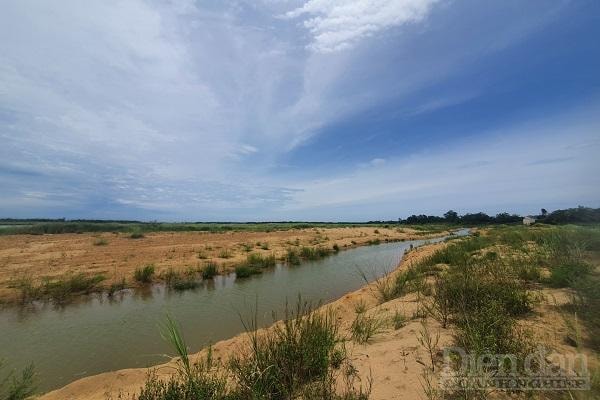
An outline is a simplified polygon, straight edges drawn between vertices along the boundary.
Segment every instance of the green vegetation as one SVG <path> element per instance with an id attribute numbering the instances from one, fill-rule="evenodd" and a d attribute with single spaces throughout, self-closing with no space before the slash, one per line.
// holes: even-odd
<path id="1" fill-rule="evenodd" d="M 151 283 L 155 272 L 155 268 L 154 265 L 150 264 L 148 265 L 147 265 L 142 268 L 137 268 L 134 273 L 134 278 L 137 282 L 144 283 Z"/>
<path id="2" fill-rule="evenodd" d="M 332 251 L 326 248 L 320 246 L 314 247 L 308 247 L 304 246 L 300 248 L 299 255 L 300 258 L 306 260 L 316 260 L 321 259 L 330 255 Z"/>
<path id="3" fill-rule="evenodd" d="M 315 312 L 312 307 L 299 299 L 296 308 L 292 311 L 286 309 L 284 320 L 267 331 L 259 333 L 256 314 L 251 320 L 244 323 L 249 340 L 249 345 L 242 349 L 225 365 L 213 359 L 210 347 L 206 356 L 196 363 L 191 362 L 184 339 L 178 326 L 169 317 L 163 335 L 173 346 L 179 356 L 177 373 L 167 381 L 160 380 L 155 373 L 150 373 L 136 400 L 216 400 L 242 400 L 253 399 L 280 400 L 293 399 L 316 400 L 368 400 L 370 392 L 370 380 L 366 388 L 356 384 L 358 378 L 356 370 L 347 358 L 339 336 L 337 319 L 331 312 L 321 313 Z M 340 389 L 336 384 L 336 377 L 343 374 L 346 386 Z M 226 376 L 230 376 L 234 379 L 229 383 Z"/>
<path id="4" fill-rule="evenodd" d="M 228 259 L 233 257 L 233 255 L 229 249 L 223 249 L 219 252 L 218 256 L 219 258 Z"/>
<path id="5" fill-rule="evenodd" d="M 19 374 L 15 376 L 15 371 L 9 371 L 4 377 L 0 376 L 0 400 L 25 400 L 34 394 L 35 390 L 35 374 L 33 365 L 30 365 Z M 0 359 L 0 372 L 2 372 L 2 362 Z"/>
<path id="6" fill-rule="evenodd" d="M 96 246 L 104 246 L 108 245 L 108 241 L 106 239 L 102 238 L 97 238 L 94 242 L 93 244 Z"/>
<path id="7" fill-rule="evenodd" d="M 81 273 L 60 278 L 44 278 L 40 284 L 36 284 L 31 278 L 22 278 L 12 283 L 10 287 L 18 289 L 20 291 L 22 303 L 24 303 L 36 300 L 50 300 L 59 303 L 67 302 L 73 295 L 84 294 L 88 294 L 99 289 L 98 284 L 106 279 L 104 275 L 99 274 L 91 276 Z"/>
<path id="8" fill-rule="evenodd" d="M 351 338 L 356 342 L 362 344 L 368 343 L 373 336 L 382 332 L 384 328 L 388 325 L 388 322 L 378 314 L 368 315 L 365 312 L 357 313 L 357 314 L 351 326 Z"/>
<path id="9" fill-rule="evenodd" d="M 531 313 L 537 298 L 535 291 L 540 282 L 558 288 L 567 287 L 574 291 L 573 301 L 564 308 L 569 329 L 565 342 L 578 346 L 582 345 L 581 324 L 591 333 L 600 331 L 600 279 L 596 269 L 589 263 L 590 257 L 597 257 L 600 249 L 600 227 L 563 226 L 511 227 L 492 227 L 482 234 L 453 240 L 443 248 L 392 277 L 388 276 L 375 282 L 376 295 L 382 302 L 415 291 L 420 301 L 420 312 L 441 322 L 442 328 L 453 326 L 456 344 L 475 356 L 486 354 L 513 354 L 517 356 L 517 369 L 521 370 L 526 355 L 532 353 L 534 344 L 528 331 L 520 327 L 518 320 Z M 430 346 L 431 370 L 435 368 L 436 334 L 428 331 L 418 337 L 424 347 Z M 459 391 L 447 394 L 452 398 L 485 398 L 486 394 Z M 590 334 L 587 345 L 597 351 L 600 347 L 597 334 Z M 368 328 L 368 324 L 360 320 L 363 327 L 357 330 L 357 335 Z"/>
<path id="10" fill-rule="evenodd" d="M 202 269 L 201 274 L 203 279 L 208 280 L 206 279 L 211 279 L 215 276 L 216 276 L 218 272 L 217 265 L 214 263 L 207 263 Z"/>
<path id="11" fill-rule="evenodd" d="M 143 234 L 140 230 L 136 229 L 135 231 L 130 234 L 130 238 L 133 239 L 140 239 L 145 237 L 144 232 Z"/>
<path id="12" fill-rule="evenodd" d="M 298 265 L 301 263 L 301 259 L 299 253 L 299 251 L 293 248 L 291 248 L 287 250 L 287 252 L 285 258 L 286 263 L 290 265 Z"/>

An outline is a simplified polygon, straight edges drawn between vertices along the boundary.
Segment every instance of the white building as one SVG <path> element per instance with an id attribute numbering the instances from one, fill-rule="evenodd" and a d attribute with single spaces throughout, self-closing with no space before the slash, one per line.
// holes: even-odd
<path id="1" fill-rule="evenodd" d="M 527 216 L 523 218 L 523 224 L 528 226 L 533 224 L 535 223 L 535 219 L 533 217 Z"/>

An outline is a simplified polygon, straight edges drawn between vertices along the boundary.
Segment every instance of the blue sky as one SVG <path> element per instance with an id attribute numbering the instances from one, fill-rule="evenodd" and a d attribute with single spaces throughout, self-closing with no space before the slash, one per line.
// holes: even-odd
<path id="1" fill-rule="evenodd" d="M 394 219 L 415 213 L 442 214 L 445 210 L 535 213 L 542 207 L 552 209 L 583 205 L 600 207 L 600 2 L 596 1 L 294 0 L 214 1 L 11 0 L 0 2 L 0 217 L 47 217 L 167 220 L 349 220 Z"/>

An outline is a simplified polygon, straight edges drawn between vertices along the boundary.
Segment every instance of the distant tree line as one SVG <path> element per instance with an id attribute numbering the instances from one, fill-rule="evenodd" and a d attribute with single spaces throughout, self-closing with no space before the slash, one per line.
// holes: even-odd
<path id="1" fill-rule="evenodd" d="M 397 223 L 411 225 L 451 223 L 449 224 L 472 225 L 522 223 L 523 216 L 516 214 L 511 214 L 504 212 L 491 216 L 483 212 L 471 213 L 460 215 L 455 210 L 450 210 L 442 216 L 422 215 L 412 215 L 404 219 L 399 219 Z M 585 223 L 600 223 L 600 208 L 580 207 L 554 211 L 548 214 L 547 210 L 542 208 L 540 214 L 533 216 L 538 222 L 550 224 Z"/>

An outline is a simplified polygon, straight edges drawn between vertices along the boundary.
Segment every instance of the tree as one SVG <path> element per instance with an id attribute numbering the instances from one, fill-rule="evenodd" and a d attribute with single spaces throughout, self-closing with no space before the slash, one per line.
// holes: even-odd
<path id="1" fill-rule="evenodd" d="M 446 221 L 450 223 L 454 223 L 458 222 L 459 218 L 458 213 L 452 210 L 450 210 L 444 214 L 444 219 L 445 217 Z"/>
<path id="2" fill-rule="evenodd" d="M 544 207 L 543 209 L 542 207 L 541 212 L 542 217 L 545 217 L 548 213 L 546 209 Z"/>

